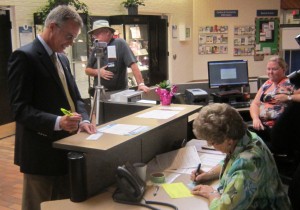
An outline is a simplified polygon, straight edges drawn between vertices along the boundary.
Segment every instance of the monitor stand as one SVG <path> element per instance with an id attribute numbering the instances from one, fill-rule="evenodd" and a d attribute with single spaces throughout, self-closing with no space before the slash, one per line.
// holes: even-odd
<path id="1" fill-rule="evenodd" d="M 213 97 L 213 102 L 216 103 L 226 103 L 237 102 L 244 101 L 243 96 L 243 95 L 240 90 L 234 89 L 224 88 L 220 88 L 220 91 L 211 94 Z"/>

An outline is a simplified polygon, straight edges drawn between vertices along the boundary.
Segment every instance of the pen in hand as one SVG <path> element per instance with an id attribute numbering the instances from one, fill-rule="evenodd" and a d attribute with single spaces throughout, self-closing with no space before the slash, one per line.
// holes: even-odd
<path id="1" fill-rule="evenodd" d="M 59 109 L 63 112 L 62 113 L 68 116 L 73 116 L 73 113 L 72 112 L 67 110 L 63 108 Z"/>
<path id="2" fill-rule="evenodd" d="M 195 177 L 194 182 L 196 183 L 197 182 L 196 177 L 200 174 L 201 164 L 200 162 L 195 173 Z"/>

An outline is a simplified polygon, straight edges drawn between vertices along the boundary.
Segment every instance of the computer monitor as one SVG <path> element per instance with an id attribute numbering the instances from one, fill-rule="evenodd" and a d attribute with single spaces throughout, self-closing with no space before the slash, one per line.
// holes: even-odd
<path id="1" fill-rule="evenodd" d="M 222 61 L 208 61 L 208 72 L 209 88 L 213 89 L 214 88 L 219 88 L 219 90 L 228 90 L 232 89 L 236 87 L 240 87 L 249 85 L 248 74 L 248 64 L 247 60 L 226 60 Z"/>

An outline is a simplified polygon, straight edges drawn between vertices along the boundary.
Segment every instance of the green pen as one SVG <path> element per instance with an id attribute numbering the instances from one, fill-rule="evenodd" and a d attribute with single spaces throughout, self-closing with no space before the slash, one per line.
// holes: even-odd
<path id="1" fill-rule="evenodd" d="M 59 109 L 63 112 L 62 113 L 68 116 L 73 116 L 73 112 L 72 114 L 70 111 L 63 108 Z"/>

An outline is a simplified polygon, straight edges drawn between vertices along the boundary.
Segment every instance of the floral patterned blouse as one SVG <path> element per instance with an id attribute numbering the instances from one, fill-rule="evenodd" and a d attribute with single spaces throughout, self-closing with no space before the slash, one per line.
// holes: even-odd
<path id="1" fill-rule="evenodd" d="M 271 153 L 267 147 L 260 138 L 254 133 L 248 132 L 238 143 L 232 155 L 228 155 L 225 160 L 219 163 L 223 165 L 223 175 L 221 175 L 220 184 L 218 190 L 222 197 L 213 199 L 210 205 L 210 210 L 255 210 L 259 209 L 262 210 L 287 210 L 291 209 L 290 201 L 286 192 L 285 192 L 277 170 L 275 162 Z"/>
<path id="2" fill-rule="evenodd" d="M 275 89 L 272 90 L 268 89 L 272 86 L 273 82 L 271 80 L 267 80 L 262 86 L 262 94 L 260 98 L 261 103 L 260 106 L 260 116 L 259 116 L 263 124 L 269 127 L 271 127 L 274 125 L 275 121 L 280 115 L 284 110 L 284 108 L 288 105 L 285 103 L 276 104 L 273 98 L 276 94 L 286 94 L 288 95 L 293 94 L 295 88 L 293 84 L 291 84 L 288 78 L 284 78 L 286 79 L 281 80 L 275 88 Z"/>

